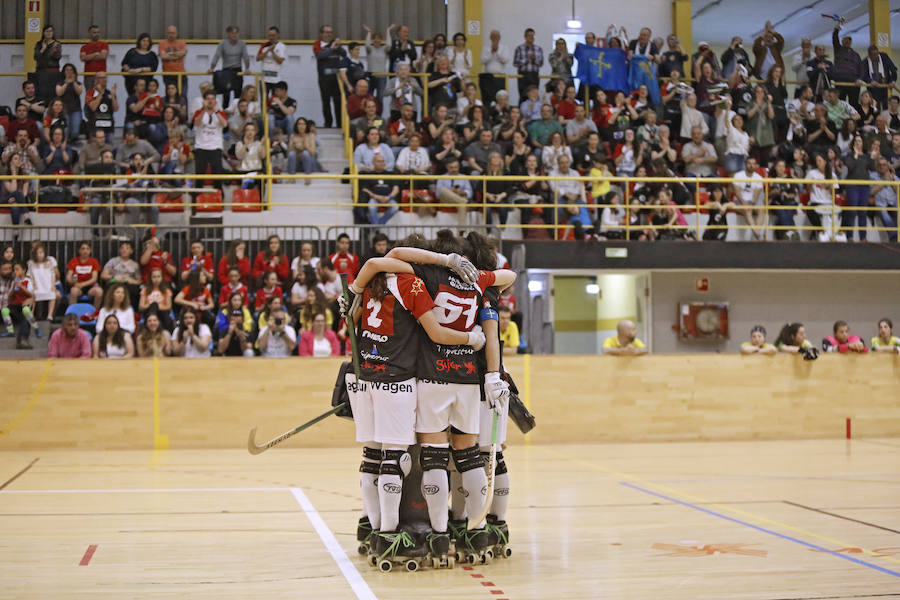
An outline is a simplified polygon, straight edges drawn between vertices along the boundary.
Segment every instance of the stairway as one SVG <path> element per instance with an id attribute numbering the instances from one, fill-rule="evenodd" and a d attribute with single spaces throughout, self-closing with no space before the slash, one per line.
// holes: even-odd
<path id="1" fill-rule="evenodd" d="M 51 325 L 48 321 L 41 321 L 37 323 L 42 334 L 42 338 L 36 338 L 33 333 L 28 341 L 34 350 L 17 350 L 16 347 L 15 337 L 4 337 L 0 338 L 0 359 L 41 359 L 47 357 L 49 337 L 52 331 L 60 327 L 58 324 Z"/>

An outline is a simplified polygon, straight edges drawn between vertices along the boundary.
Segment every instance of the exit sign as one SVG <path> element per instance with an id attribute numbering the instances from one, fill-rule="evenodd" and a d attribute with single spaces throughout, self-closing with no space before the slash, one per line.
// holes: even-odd
<path id="1" fill-rule="evenodd" d="M 41 8 L 41 0 L 28 0 L 28 12 L 40 12 Z"/>

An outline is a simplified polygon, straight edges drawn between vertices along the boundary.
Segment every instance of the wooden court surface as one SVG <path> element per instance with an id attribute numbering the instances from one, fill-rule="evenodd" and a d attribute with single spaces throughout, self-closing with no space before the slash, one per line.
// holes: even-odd
<path id="1" fill-rule="evenodd" d="M 626 599 L 819 599 L 900 597 L 900 439 L 882 439 L 582 445 L 520 445 L 506 451 L 511 477 L 509 521 L 513 558 L 467 569 L 382 574 L 370 569 L 356 553 L 355 528 L 360 509 L 357 448 L 306 449 L 277 448 L 255 458 L 240 450 L 102 451 L 0 451 L 0 598 L 161 598 L 494 599 L 599 598 Z"/>

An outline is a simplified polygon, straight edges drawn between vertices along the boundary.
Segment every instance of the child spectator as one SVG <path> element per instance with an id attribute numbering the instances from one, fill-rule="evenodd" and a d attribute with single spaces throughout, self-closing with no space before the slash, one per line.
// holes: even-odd
<path id="1" fill-rule="evenodd" d="M 862 340 L 859 336 L 849 334 L 849 326 L 844 320 L 837 320 L 833 326 L 833 335 L 825 337 L 822 342 L 823 350 L 827 352 L 850 353 L 848 352 L 864 353 L 869 352 Z"/>
<path id="2" fill-rule="evenodd" d="M 621 205 L 621 193 L 617 190 L 612 190 L 605 195 L 605 203 L 609 205 L 602 209 L 599 224 L 599 229 L 595 224 L 595 231 L 604 238 L 610 240 L 619 240 L 625 238 L 625 231 L 623 228 L 627 219 L 626 211 Z"/>
<path id="3" fill-rule="evenodd" d="M 108 315 L 113 315 L 116 317 L 117 326 L 132 335 L 136 330 L 134 315 L 126 288 L 124 284 L 117 283 L 110 286 L 107 291 L 104 298 L 103 305 L 100 310 L 97 319 L 96 332 L 100 333 Z"/>
<path id="4" fill-rule="evenodd" d="M 236 239 L 231 241 L 226 255 L 218 262 L 217 276 L 219 283 L 223 285 L 229 283 L 229 271 L 231 267 L 237 267 L 241 275 L 240 281 L 246 286 L 249 282 L 248 278 L 251 274 L 251 264 L 249 259 L 246 254 L 246 242 L 240 239 Z"/>
<path id="5" fill-rule="evenodd" d="M 338 275 L 346 273 L 348 276 L 348 283 L 352 283 L 359 271 L 360 267 L 359 258 L 354 254 L 350 252 L 350 236 L 344 232 L 338 235 L 336 242 L 336 252 L 328 257 Z"/>
<path id="6" fill-rule="evenodd" d="M 166 282 L 171 282 L 176 274 L 176 268 L 171 256 L 168 252 L 161 249 L 160 241 L 156 235 L 152 233 L 149 238 L 145 240 L 143 253 L 140 258 L 140 262 L 144 280 L 146 282 L 150 273 L 154 269 L 161 269 Z"/>
<path id="7" fill-rule="evenodd" d="M 269 298 L 273 296 L 283 297 L 283 292 L 281 287 L 278 283 L 278 275 L 273 271 L 266 271 L 262 279 L 262 287 L 257 289 L 254 301 L 254 309 L 257 313 L 265 307 Z"/>
<path id="8" fill-rule="evenodd" d="M 8 299 L 8 305 L 2 309 L 2 316 L 8 335 L 15 333 L 16 339 L 16 349 L 30 350 L 32 347 L 28 342 L 32 328 L 39 339 L 41 334 L 33 315 L 34 298 L 33 283 L 26 276 L 26 267 L 22 262 L 17 262 L 12 265 L 12 280 L 9 284 Z"/>
<path id="9" fill-rule="evenodd" d="M 744 355 L 756 354 L 773 355 L 778 352 L 774 345 L 765 342 L 766 330 L 762 325 L 756 325 L 751 330 L 751 338 L 749 342 L 744 342 L 741 347 L 741 354 Z"/>
<path id="10" fill-rule="evenodd" d="M 172 356 L 173 351 L 171 335 L 163 328 L 158 315 L 154 313 L 150 313 L 146 317 L 137 337 L 137 353 L 139 357 L 152 357 L 157 358 L 167 356 Z"/>
<path id="11" fill-rule="evenodd" d="M 263 286 L 263 277 L 267 271 L 275 271 L 278 282 L 285 282 L 289 281 L 290 273 L 289 263 L 286 256 L 281 250 L 281 239 L 276 235 L 272 235 L 268 237 L 268 246 L 266 250 L 258 253 L 253 264 L 252 276 L 257 287 Z"/>
<path id="12" fill-rule="evenodd" d="M 242 315 L 242 327 L 249 336 L 253 331 L 253 321 L 252 316 L 247 306 L 247 298 L 243 296 L 240 292 L 234 292 L 229 296 L 226 306 L 225 304 L 218 314 L 216 324 L 217 335 L 221 338 L 227 330 L 229 326 L 231 314 L 236 311 L 240 311 Z"/>
<path id="13" fill-rule="evenodd" d="M 173 292 L 164 278 L 162 270 L 157 268 L 151 271 L 148 283 L 141 289 L 139 303 L 139 311 L 145 316 L 151 312 L 156 313 L 162 321 L 164 326 L 167 330 L 171 330 L 172 324 L 169 316 L 172 309 Z"/>
<path id="14" fill-rule="evenodd" d="M 300 270 L 305 266 L 310 266 L 314 269 L 317 269 L 320 259 L 314 255 L 314 250 L 312 242 L 304 242 L 301 244 L 300 255 L 292 260 L 291 266 L 292 276 L 297 279 Z"/>
<path id="15" fill-rule="evenodd" d="M 31 257 L 27 265 L 27 276 L 34 284 L 35 316 L 37 320 L 52 319 L 55 313 L 56 304 L 60 297 L 60 293 L 56 287 L 60 276 L 56 259 L 47 255 L 45 246 L 40 242 L 35 242 L 32 246 Z"/>
<path id="16" fill-rule="evenodd" d="M 257 345 L 262 357 L 287 357 L 292 353 L 297 344 L 295 330 L 288 324 L 284 310 L 280 308 L 272 310 L 268 324 L 260 330 Z"/>
<path id="17" fill-rule="evenodd" d="M 208 287 L 205 272 L 202 270 L 194 270 L 190 274 L 187 280 L 187 285 L 176 295 L 174 303 L 182 307 L 182 314 L 188 310 L 195 311 L 204 323 L 211 324 L 214 322 L 213 311 L 215 307 L 211 293 Z"/>
<path id="18" fill-rule="evenodd" d="M 312 356 L 317 357 L 336 356 L 340 356 L 340 346 L 336 335 L 334 331 L 327 327 L 327 322 L 326 315 L 321 312 L 317 312 L 312 318 L 311 329 L 302 333 L 300 341 L 299 356 Z"/>
<path id="19" fill-rule="evenodd" d="M 805 336 L 805 328 L 801 322 L 786 323 L 782 328 L 774 344 L 779 352 L 803 354 L 805 357 L 814 354 L 818 354 L 816 350 Z"/>
<path id="20" fill-rule="evenodd" d="M 102 324 L 102 328 L 97 336 L 93 339 L 93 357 L 114 359 L 129 358 L 134 357 L 134 345 L 131 336 L 122 329 L 115 314 L 108 314 Z"/>
<path id="21" fill-rule="evenodd" d="M 233 310 L 229 315 L 228 327 L 224 334 L 220 339 L 218 345 L 219 352 L 224 356 L 235 356 L 254 357 L 253 342 L 250 335 L 246 331 L 244 327 L 245 323 L 245 318 L 243 310 Z"/>
<path id="22" fill-rule="evenodd" d="M 872 338 L 870 344 L 873 352 L 895 352 L 900 353 L 900 339 L 892 335 L 892 321 L 888 318 L 883 318 L 878 321 L 878 335 Z"/>
<path id="23" fill-rule="evenodd" d="M 140 266 L 133 258 L 133 244 L 128 241 L 122 241 L 119 246 L 119 255 L 111 259 L 104 265 L 100 278 L 105 284 L 118 283 L 124 284 L 128 290 L 132 304 L 136 306 L 140 304 L 141 274 Z"/>
<path id="24" fill-rule="evenodd" d="M 309 290 L 315 288 L 318 283 L 318 279 L 315 269 L 309 265 L 305 265 L 297 274 L 291 289 L 290 306 L 293 314 L 304 307 L 307 302 Z"/>
<path id="25" fill-rule="evenodd" d="M 173 355 L 188 358 L 209 358 L 211 354 L 210 346 L 212 341 L 212 335 L 208 326 L 201 323 L 194 312 L 186 311 L 182 316 L 181 320 L 172 337 Z"/>
<path id="26" fill-rule="evenodd" d="M 66 282 L 70 285 L 69 305 L 77 303 L 82 295 L 87 295 L 92 299 L 95 309 L 99 309 L 101 303 L 103 299 L 103 291 L 97 282 L 101 270 L 98 261 L 91 257 L 91 245 L 87 242 L 82 242 L 79 246 L 77 257 L 73 257 L 67 264 Z"/>
<path id="27" fill-rule="evenodd" d="M 241 274 L 238 267 L 234 266 L 229 269 L 228 274 L 229 277 L 228 282 L 223 285 L 220 290 L 218 304 L 221 306 L 225 305 L 232 294 L 236 293 L 240 293 L 243 298 L 244 306 L 247 306 L 249 302 L 249 291 L 246 285 L 241 282 Z"/>
<path id="28" fill-rule="evenodd" d="M 71 313 L 64 316 L 61 328 L 53 332 L 49 339 L 48 352 L 48 358 L 92 358 L 91 337 L 79 327 L 79 317 L 75 314 Z"/>
<path id="29" fill-rule="evenodd" d="M 195 240 L 190 244 L 190 256 L 182 258 L 181 267 L 180 281 L 185 282 L 194 270 L 202 270 L 204 273 L 208 282 L 212 282 L 214 278 L 213 267 L 213 260 L 210 252 L 205 252 L 203 242 Z"/>

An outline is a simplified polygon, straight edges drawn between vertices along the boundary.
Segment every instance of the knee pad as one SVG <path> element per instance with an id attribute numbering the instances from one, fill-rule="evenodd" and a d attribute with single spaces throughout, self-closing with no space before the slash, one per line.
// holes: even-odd
<path id="1" fill-rule="evenodd" d="M 483 468 L 485 463 L 480 453 L 479 446 L 476 445 L 462 450 L 455 449 L 452 451 L 454 463 L 459 473 L 461 474 L 474 469 Z"/>
<path id="2" fill-rule="evenodd" d="M 498 450 L 496 454 L 496 465 L 494 471 L 494 475 L 499 475 L 507 473 L 507 468 L 502 452 Z M 490 453 L 482 451 L 481 454 L 482 459 L 487 466 L 490 457 Z"/>
<path id="3" fill-rule="evenodd" d="M 31 306 L 24 306 L 23 305 L 22 310 L 23 315 L 27 318 L 32 316 L 32 311 L 30 307 Z"/>
<path id="4" fill-rule="evenodd" d="M 365 459 L 361 462 L 359 472 L 377 475 L 380 473 L 380 465 L 382 458 L 382 450 L 365 446 L 363 448 L 363 457 Z"/>
<path id="5" fill-rule="evenodd" d="M 397 475 L 402 479 L 409 474 L 411 467 L 411 456 L 406 450 L 398 449 L 383 450 L 383 459 L 380 468 L 380 474 Z"/>
<path id="6" fill-rule="evenodd" d="M 445 447 L 422 446 L 420 453 L 420 464 L 423 471 L 436 470 L 434 469 L 447 471 L 450 457 L 450 449 Z"/>

